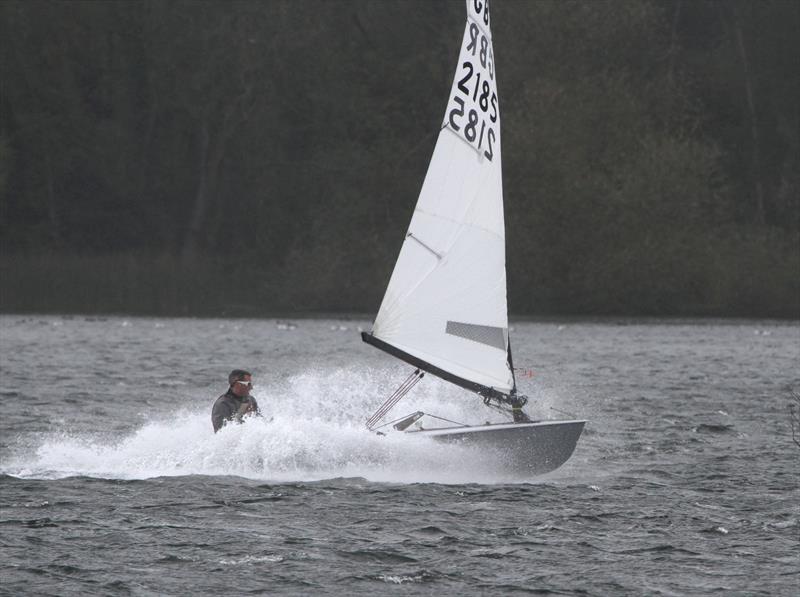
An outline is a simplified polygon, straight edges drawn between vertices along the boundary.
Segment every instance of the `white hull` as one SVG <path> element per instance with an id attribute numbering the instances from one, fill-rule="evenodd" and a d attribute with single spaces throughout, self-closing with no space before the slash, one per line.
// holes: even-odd
<path id="1" fill-rule="evenodd" d="M 566 462 L 572 454 L 585 424 L 585 420 L 572 420 L 570 421 L 544 421 L 527 423 L 488 424 L 477 426 L 439 428 L 412 430 L 405 432 L 430 437 L 438 441 L 459 443 L 471 447 L 478 447 L 490 453 L 497 461 L 498 469 L 525 475 L 539 475 L 553 471 Z"/>

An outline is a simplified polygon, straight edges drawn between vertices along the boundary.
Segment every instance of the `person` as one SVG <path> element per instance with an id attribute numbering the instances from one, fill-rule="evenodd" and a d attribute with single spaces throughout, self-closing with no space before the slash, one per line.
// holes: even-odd
<path id="1" fill-rule="evenodd" d="M 227 392 L 217 398 L 212 409 L 212 423 L 215 434 L 229 421 L 233 421 L 240 424 L 245 416 L 261 416 L 256 399 L 249 394 L 253 386 L 251 372 L 240 369 L 235 369 L 228 376 L 229 387 Z"/>

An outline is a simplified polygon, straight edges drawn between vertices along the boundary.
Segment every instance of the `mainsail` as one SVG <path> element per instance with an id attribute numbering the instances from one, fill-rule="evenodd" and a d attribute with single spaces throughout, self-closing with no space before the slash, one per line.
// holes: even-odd
<path id="1" fill-rule="evenodd" d="M 491 35 L 488 0 L 466 0 L 467 18 L 458 63 L 442 128 L 404 241 L 371 334 L 363 334 L 364 340 L 421 368 L 475 391 L 509 393 L 515 388 L 509 357 L 499 105 Z"/>

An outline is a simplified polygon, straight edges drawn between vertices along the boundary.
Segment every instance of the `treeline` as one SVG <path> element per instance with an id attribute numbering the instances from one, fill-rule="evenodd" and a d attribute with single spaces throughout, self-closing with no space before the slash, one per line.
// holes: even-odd
<path id="1" fill-rule="evenodd" d="M 0 4 L 0 119 L 0 310 L 253 315 L 293 311 L 376 311 L 422 182 L 452 82 L 465 16 L 463 1 L 80 1 L 6 0 Z M 494 47 L 501 103 L 510 309 L 517 314 L 575 314 L 800 316 L 800 35 L 800 3 L 790 0 L 615 0 L 611 1 L 497 0 L 492 4 Z"/>

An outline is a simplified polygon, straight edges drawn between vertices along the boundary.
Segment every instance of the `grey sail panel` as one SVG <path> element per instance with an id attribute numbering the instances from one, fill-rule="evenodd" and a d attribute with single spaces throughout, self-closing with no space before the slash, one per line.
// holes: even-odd
<path id="1" fill-rule="evenodd" d="M 497 348 L 502 351 L 506 350 L 508 339 L 508 329 L 499 327 L 465 323 L 461 322 L 447 321 L 446 328 L 446 333 L 452 335 Z"/>

